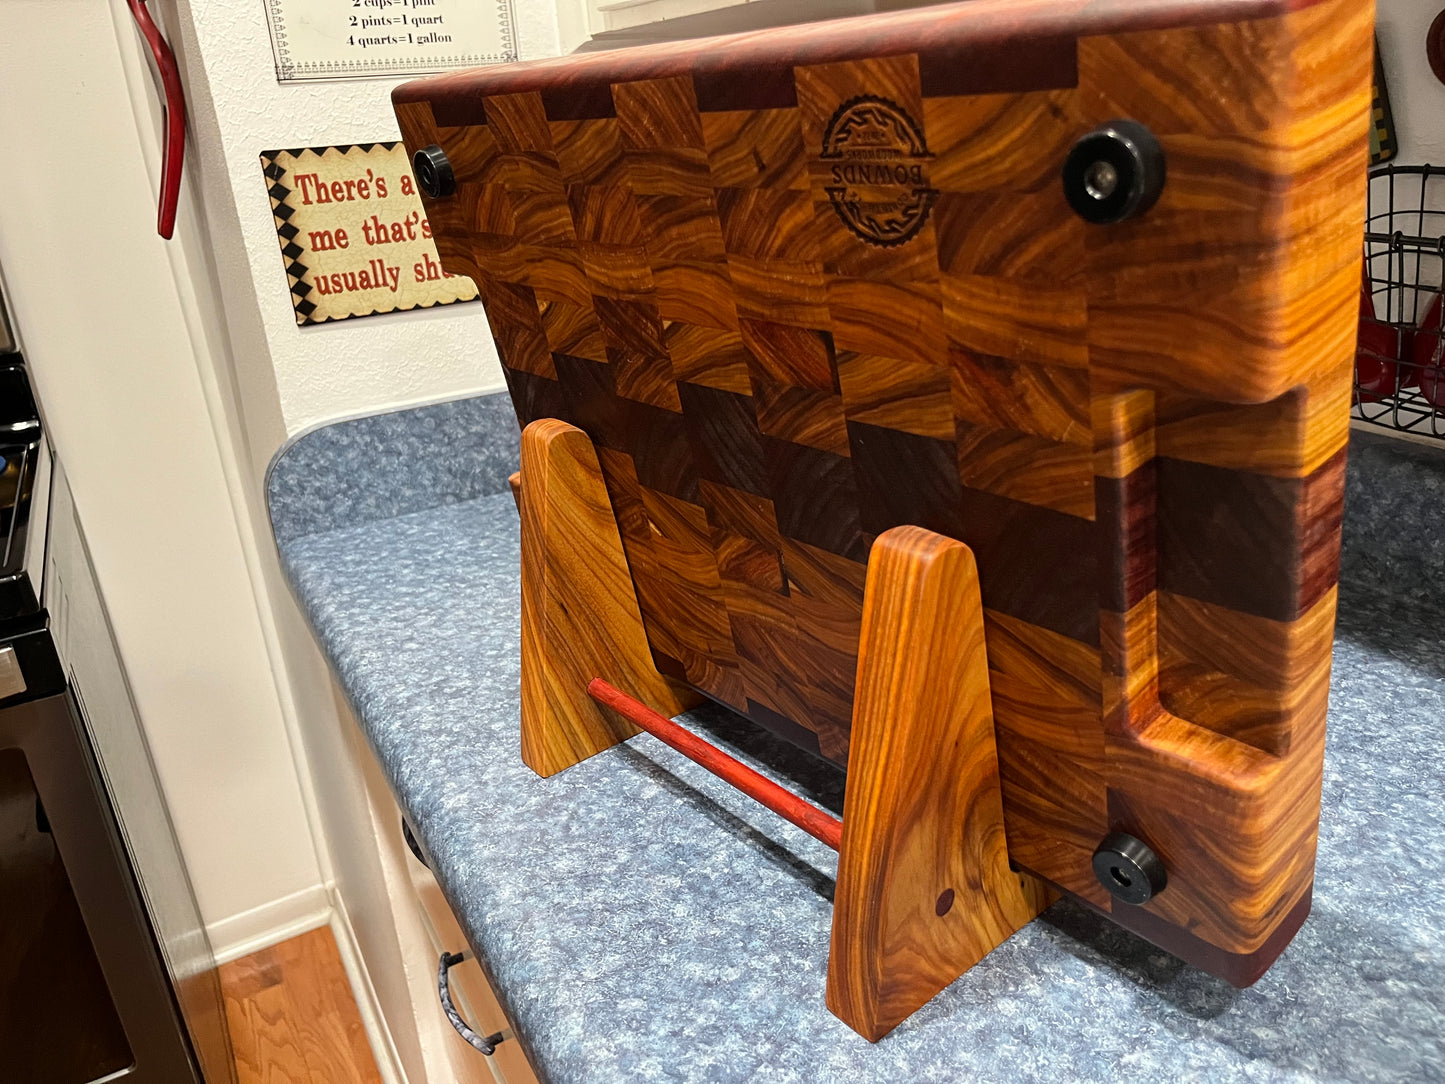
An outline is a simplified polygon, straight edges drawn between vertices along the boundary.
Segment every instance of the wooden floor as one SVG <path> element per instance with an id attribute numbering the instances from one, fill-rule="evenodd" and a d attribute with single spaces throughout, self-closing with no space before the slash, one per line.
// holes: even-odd
<path id="1" fill-rule="evenodd" d="M 220 967 L 220 975 L 240 1084 L 380 1084 L 380 1079 L 331 929 L 323 927 Z"/>

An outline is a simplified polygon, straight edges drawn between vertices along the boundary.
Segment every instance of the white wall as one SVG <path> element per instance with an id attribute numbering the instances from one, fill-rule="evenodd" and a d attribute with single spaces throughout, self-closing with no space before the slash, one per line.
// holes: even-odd
<path id="1" fill-rule="evenodd" d="M 292 434 L 323 420 L 395 406 L 499 389 L 502 376 L 480 304 L 459 305 L 297 328 L 258 157 L 260 150 L 398 139 L 399 134 L 388 96 L 397 79 L 352 80 L 278 85 L 261 0 L 196 0 L 178 5 L 191 24 L 191 79 L 203 78 L 209 90 L 209 112 L 194 148 L 205 166 L 225 173 L 239 244 L 219 251 L 229 322 L 250 350 L 268 353 L 285 430 Z M 516 0 L 518 46 L 523 57 L 555 54 L 559 50 L 556 7 L 548 1 Z M 250 289 L 255 300 L 237 295 Z"/>
<path id="2" fill-rule="evenodd" d="M 274 558 L 261 490 L 266 463 L 289 435 L 326 419 L 497 388 L 500 378 L 481 306 L 472 305 L 296 329 L 257 155 L 273 147 L 394 138 L 389 79 L 277 86 L 261 0 L 152 0 L 187 75 L 190 139 L 177 240 L 167 245 L 154 235 L 160 117 L 150 76 L 123 0 L 0 0 L 0 139 L 9 150 L 0 178 L 0 261 L 52 436 L 66 462 L 160 775 L 206 921 L 221 955 L 230 956 L 302 925 L 324 921 L 332 892 L 364 882 L 374 858 L 345 848 L 357 803 L 324 665 L 289 597 Z M 520 0 L 519 39 L 525 56 L 557 50 L 557 19 L 551 6 Z"/>
<path id="3" fill-rule="evenodd" d="M 480 305 L 461 305 L 296 328 L 258 154 L 266 149 L 378 141 L 399 137 L 389 95 L 397 80 L 338 81 L 278 86 L 260 0 L 161 0 L 157 6 L 180 56 L 191 114 L 187 188 L 183 201 L 201 221 L 210 281 L 197 290 L 212 334 L 204 362 L 216 390 L 210 405 L 223 457 L 231 466 L 233 498 L 299 781 L 309 807 L 322 874 L 341 919 L 343 954 L 360 964 L 355 976 L 360 1004 L 378 1010 L 370 1030 L 380 1063 L 395 1061 L 414 1081 L 425 1077 L 426 1039 L 411 1011 L 407 968 L 434 967 L 434 960 L 403 959 L 375 824 L 378 813 L 368 803 L 363 780 L 369 756 L 347 713 L 336 711 L 327 669 L 285 586 L 270 537 L 263 490 L 265 466 L 287 437 L 326 420 L 500 388 L 503 380 Z M 557 51 L 557 13 L 549 4 L 517 0 L 519 46 L 523 57 Z"/>
<path id="4" fill-rule="evenodd" d="M 1399 140 L 1399 153 L 1394 161 L 1403 164 L 1433 163 L 1445 167 L 1445 86 L 1435 77 L 1428 64 L 1425 46 L 1425 35 L 1433 19 L 1443 9 L 1442 0 L 1377 0 L 1377 34 Z"/>
<path id="5" fill-rule="evenodd" d="M 134 111 L 114 10 L 105 0 L 3 0 L 0 4 L 0 143 L 7 157 L 0 173 L 0 264 L 50 436 L 66 466 L 158 771 L 206 923 L 220 940 L 234 943 L 326 908 L 325 892 L 262 628 L 226 464 L 208 406 L 210 373 L 197 366 L 205 338 L 177 280 L 180 254 L 155 236 L 155 115 Z M 123 45 L 135 53 L 128 26 Z"/>
<path id="6" fill-rule="evenodd" d="M 347 915 L 383 1003 L 395 978 L 374 947 L 385 942 L 387 905 L 371 834 L 357 831 L 366 816 L 347 723 L 334 710 L 329 674 L 279 572 L 262 491 L 267 464 L 288 436 L 327 420 L 501 388 L 501 374 L 481 305 L 460 305 L 297 328 L 258 155 L 265 149 L 387 140 L 399 137 L 389 95 L 397 79 L 344 80 L 280 86 L 276 81 L 264 5 L 260 0 L 159 0 L 153 3 L 177 52 L 187 92 L 189 141 L 182 209 L 197 220 L 197 244 L 207 266 L 190 269 L 209 342 L 200 364 L 214 390 L 209 404 L 223 460 L 228 464 L 234 506 L 298 779 L 309 811 L 324 882 Z M 518 49 L 524 57 L 557 51 L 557 12 L 547 0 L 516 0 Z M 416 1037 L 404 1028 L 393 1036 L 404 1062 L 416 1063 Z"/>

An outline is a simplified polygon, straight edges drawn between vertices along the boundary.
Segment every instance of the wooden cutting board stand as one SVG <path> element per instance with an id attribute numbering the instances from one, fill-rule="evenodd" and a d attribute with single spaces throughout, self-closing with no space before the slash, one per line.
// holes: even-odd
<path id="1" fill-rule="evenodd" d="M 826 993 L 828 1009 L 865 1038 L 876 1042 L 1034 916 L 1052 899 L 1042 882 L 1010 869 L 1007 853 L 977 571 L 968 546 L 918 527 L 902 526 L 879 535 L 869 556 Z M 522 759 L 541 776 L 550 776 L 640 732 L 626 717 L 595 702 L 587 687 L 598 678 L 668 718 L 696 705 L 699 695 L 657 673 L 651 656 L 633 584 L 594 445 L 584 432 L 558 419 L 539 419 L 523 431 L 520 482 L 513 482 L 522 519 Z"/>

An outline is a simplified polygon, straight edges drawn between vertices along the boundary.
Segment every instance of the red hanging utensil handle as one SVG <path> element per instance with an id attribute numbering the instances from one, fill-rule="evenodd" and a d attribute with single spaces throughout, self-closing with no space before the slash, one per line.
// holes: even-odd
<path id="1" fill-rule="evenodd" d="M 173 236 L 184 157 L 186 109 L 183 90 L 174 54 L 147 9 L 145 0 L 127 0 L 128 6 L 152 54 L 164 93 L 164 146 L 157 230 L 160 236 L 168 240 Z"/>
<path id="2" fill-rule="evenodd" d="M 746 765 L 602 680 L 594 678 L 587 686 L 588 695 L 598 703 L 611 709 L 833 849 L 839 850 L 842 838 L 842 821 L 788 791 Z"/>

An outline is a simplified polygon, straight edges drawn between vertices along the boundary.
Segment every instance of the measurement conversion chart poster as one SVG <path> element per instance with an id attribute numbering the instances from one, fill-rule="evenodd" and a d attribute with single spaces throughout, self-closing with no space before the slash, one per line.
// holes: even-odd
<path id="1" fill-rule="evenodd" d="M 444 273 L 402 143 L 385 143 L 269 151 L 260 155 L 298 326 L 477 299 L 479 293 L 470 277 Z"/>
<path id="2" fill-rule="evenodd" d="M 449 69 L 517 60 L 512 0 L 266 0 L 277 78 L 281 83 L 372 76 L 396 76 L 436 72 Z"/>

